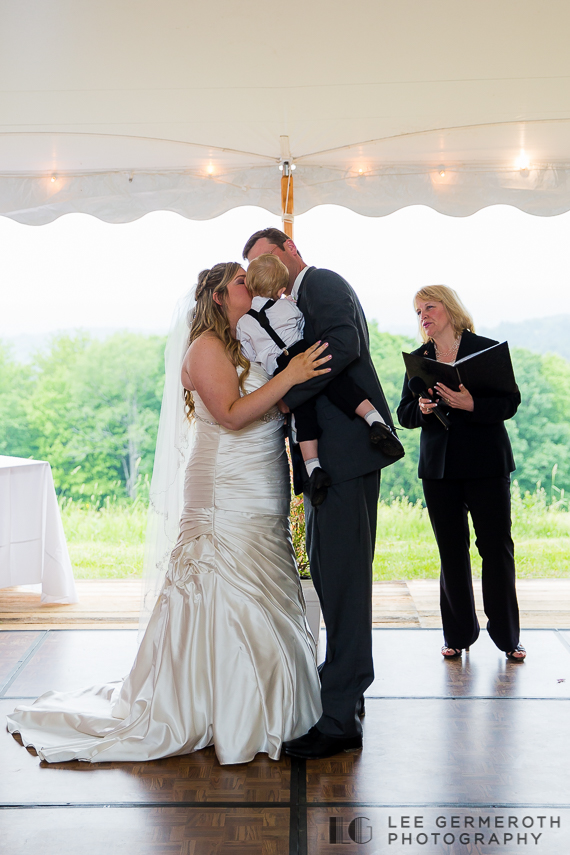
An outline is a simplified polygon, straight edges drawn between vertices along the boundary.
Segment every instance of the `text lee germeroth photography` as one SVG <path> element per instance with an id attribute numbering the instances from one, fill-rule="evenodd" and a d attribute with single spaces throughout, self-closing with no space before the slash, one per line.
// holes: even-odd
<path id="1" fill-rule="evenodd" d="M 346 852 L 357 851 L 369 855 L 386 852 L 397 853 L 404 852 L 415 853 L 428 851 L 453 855 L 484 852 L 512 853 L 529 849 L 552 855 L 569 851 L 570 843 L 566 827 L 568 818 L 563 810 L 525 811 L 520 809 L 470 810 L 421 811 L 410 809 L 397 813 L 392 810 L 368 807 L 360 812 L 346 810 L 328 817 L 328 827 L 321 840 L 327 847 L 318 851 L 328 851 L 327 843 L 331 846 L 343 845 Z"/>

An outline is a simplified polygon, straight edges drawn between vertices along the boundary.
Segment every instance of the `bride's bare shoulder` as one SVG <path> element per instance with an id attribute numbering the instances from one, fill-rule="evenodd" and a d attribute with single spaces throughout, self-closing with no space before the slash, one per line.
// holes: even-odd
<path id="1" fill-rule="evenodd" d="M 220 352 L 224 353 L 225 349 L 223 343 L 216 334 L 209 331 L 203 333 L 190 344 L 187 353 L 195 358 L 203 353 Z"/>

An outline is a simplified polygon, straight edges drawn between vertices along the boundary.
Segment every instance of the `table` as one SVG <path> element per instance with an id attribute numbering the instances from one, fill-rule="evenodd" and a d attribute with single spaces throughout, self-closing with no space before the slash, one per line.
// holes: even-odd
<path id="1" fill-rule="evenodd" d="M 0 588 L 41 584 L 41 604 L 65 604 L 78 602 L 73 575 L 50 466 L 47 462 L 0 455 Z"/>

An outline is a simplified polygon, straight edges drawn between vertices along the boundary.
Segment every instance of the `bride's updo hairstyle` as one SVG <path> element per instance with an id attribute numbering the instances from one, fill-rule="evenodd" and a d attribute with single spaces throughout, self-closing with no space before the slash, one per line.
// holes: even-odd
<path id="1" fill-rule="evenodd" d="M 236 368 L 240 367 L 244 370 L 239 375 L 239 386 L 244 395 L 244 383 L 250 368 L 250 362 L 242 353 L 239 341 L 232 335 L 225 308 L 228 284 L 238 275 L 241 265 L 236 262 L 215 264 L 211 269 L 207 269 L 200 272 L 195 294 L 196 303 L 188 319 L 190 330 L 188 341 L 188 346 L 204 333 L 213 333 L 223 343 L 229 359 Z M 191 392 L 185 389 L 184 394 L 188 417 L 191 418 L 194 412 L 194 404 Z M 220 303 L 214 301 L 214 294 L 219 295 Z"/>
<path id="2" fill-rule="evenodd" d="M 465 330 L 475 333 L 474 322 L 470 314 L 461 301 L 457 293 L 452 289 L 444 285 L 434 285 L 424 287 L 417 292 L 413 299 L 414 310 L 417 312 L 417 300 L 441 302 L 446 310 L 457 337 Z M 427 343 L 430 339 L 420 322 L 419 325 L 419 332 L 422 342 Z"/>

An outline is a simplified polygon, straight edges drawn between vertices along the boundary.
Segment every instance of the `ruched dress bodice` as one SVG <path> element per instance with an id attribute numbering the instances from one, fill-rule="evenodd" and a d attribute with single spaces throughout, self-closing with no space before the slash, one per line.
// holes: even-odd
<path id="1" fill-rule="evenodd" d="M 91 687 L 72 693 L 48 692 L 32 704 L 20 706 L 8 719 L 9 730 L 20 732 L 25 745 L 32 744 L 42 759 L 52 762 L 75 759 L 93 761 L 142 760 L 187 753 L 213 744 L 220 763 L 244 763 L 262 751 L 277 760 L 283 741 L 302 735 L 317 721 L 321 713 L 319 681 L 315 663 L 315 644 L 308 629 L 289 527 L 289 475 L 284 443 L 283 419 L 276 408 L 241 431 L 230 431 L 217 424 L 195 392 L 196 433 L 186 472 L 179 540 L 173 550 L 165 581 L 130 674 L 122 683 Z M 253 363 L 244 388 L 251 393 L 269 379 L 261 366 Z"/>

